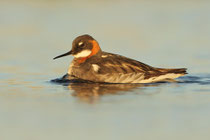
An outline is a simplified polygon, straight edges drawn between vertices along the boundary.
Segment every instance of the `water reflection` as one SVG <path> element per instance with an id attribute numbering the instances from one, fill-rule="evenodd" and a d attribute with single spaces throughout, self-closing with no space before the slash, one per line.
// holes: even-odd
<path id="1" fill-rule="evenodd" d="M 92 83 L 71 83 L 67 86 L 66 86 L 68 90 L 73 91 L 73 93 L 71 93 L 71 95 L 77 97 L 82 101 L 90 103 L 94 103 L 99 100 L 101 96 L 108 95 L 117 95 L 124 94 L 135 93 L 135 91 L 138 91 L 138 93 L 144 93 L 144 89 L 143 87 L 153 86 L 157 86 L 160 84 L 146 84 L 148 85 L 142 84 L 110 84 Z"/>
<path id="2" fill-rule="evenodd" d="M 100 97 L 101 95 L 116 94 L 122 94 L 127 92 L 132 91 L 138 88 L 139 87 L 141 87 L 141 85 L 135 84 L 109 84 L 87 83 L 83 83 L 79 84 L 70 84 L 67 86 L 69 90 L 73 90 L 73 91 L 72 95 L 77 97 L 83 101 L 87 101 L 91 103 L 92 102 L 97 101 Z"/>
<path id="3" fill-rule="evenodd" d="M 101 97 L 99 96 L 108 95 L 116 95 L 130 93 L 135 93 L 135 91 L 138 91 L 138 93 L 144 93 L 144 88 L 147 87 L 156 87 L 163 83 L 142 84 L 116 84 L 98 83 L 94 83 L 81 80 L 80 79 L 68 80 L 61 78 L 59 79 L 55 79 L 50 82 L 52 82 L 56 84 L 60 84 L 64 86 L 66 89 L 71 91 L 71 95 L 77 97 L 83 101 L 88 101 L 86 102 L 92 103 L 96 101 Z"/>

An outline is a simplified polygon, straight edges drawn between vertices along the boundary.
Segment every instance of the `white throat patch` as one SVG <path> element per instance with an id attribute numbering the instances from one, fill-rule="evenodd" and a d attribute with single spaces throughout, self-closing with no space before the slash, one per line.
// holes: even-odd
<path id="1" fill-rule="evenodd" d="M 74 58 L 86 57 L 90 55 L 91 53 L 91 51 L 89 50 L 84 50 L 72 56 L 76 57 Z"/>

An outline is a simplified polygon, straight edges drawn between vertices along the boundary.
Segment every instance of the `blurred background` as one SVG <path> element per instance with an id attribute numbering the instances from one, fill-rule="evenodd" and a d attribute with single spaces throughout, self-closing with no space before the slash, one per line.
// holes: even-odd
<path id="1" fill-rule="evenodd" d="M 200 0 L 179 0 L 175 1 L 163 0 L 133 0 L 129 1 L 119 0 L 114 1 L 108 0 L 104 1 L 88 0 L 84 1 L 70 0 L 0 0 L 0 58 L 1 62 L 0 73 L 0 140 L 52 139 L 99 139 L 103 140 L 110 139 L 188 139 L 209 139 L 210 123 L 210 89 L 209 85 L 210 81 L 209 75 L 210 63 L 210 1 Z M 83 34 L 89 34 L 97 40 L 104 51 L 123 55 L 156 67 L 180 68 L 184 67 L 188 68 L 189 75 L 187 79 L 189 82 L 148 86 L 121 86 L 81 85 L 65 86 L 49 83 L 50 80 L 63 76 L 67 71 L 70 62 L 73 58 L 69 56 L 55 61 L 51 59 L 70 50 L 72 41 L 78 36 Z"/>

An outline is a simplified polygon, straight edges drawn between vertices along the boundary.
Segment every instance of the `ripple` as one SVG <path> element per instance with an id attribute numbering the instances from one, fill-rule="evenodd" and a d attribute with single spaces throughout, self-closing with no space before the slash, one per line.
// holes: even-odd
<path id="1" fill-rule="evenodd" d="M 177 79 L 178 83 L 191 84 L 196 84 L 205 85 L 209 85 L 210 83 L 210 75 L 208 74 L 202 74 L 198 75 L 194 75 L 184 76 Z"/>

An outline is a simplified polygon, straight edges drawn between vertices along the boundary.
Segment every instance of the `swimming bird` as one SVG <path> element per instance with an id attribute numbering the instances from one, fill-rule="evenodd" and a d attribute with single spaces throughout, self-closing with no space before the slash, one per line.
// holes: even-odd
<path id="1" fill-rule="evenodd" d="M 73 55 L 74 57 L 73 61 L 72 61 L 68 70 L 68 75 L 77 79 L 87 80 L 88 81 L 100 83 L 150 83 L 164 81 L 170 79 L 174 79 L 187 74 L 186 68 L 171 69 L 163 68 L 159 68 L 153 67 L 139 61 L 116 54 L 106 52 L 102 51 L 98 42 L 91 36 L 86 34 L 77 37 L 72 44 L 72 49 L 68 52 L 64 54 L 58 56 L 53 59 L 56 59 L 65 56 L 69 55 Z"/>

